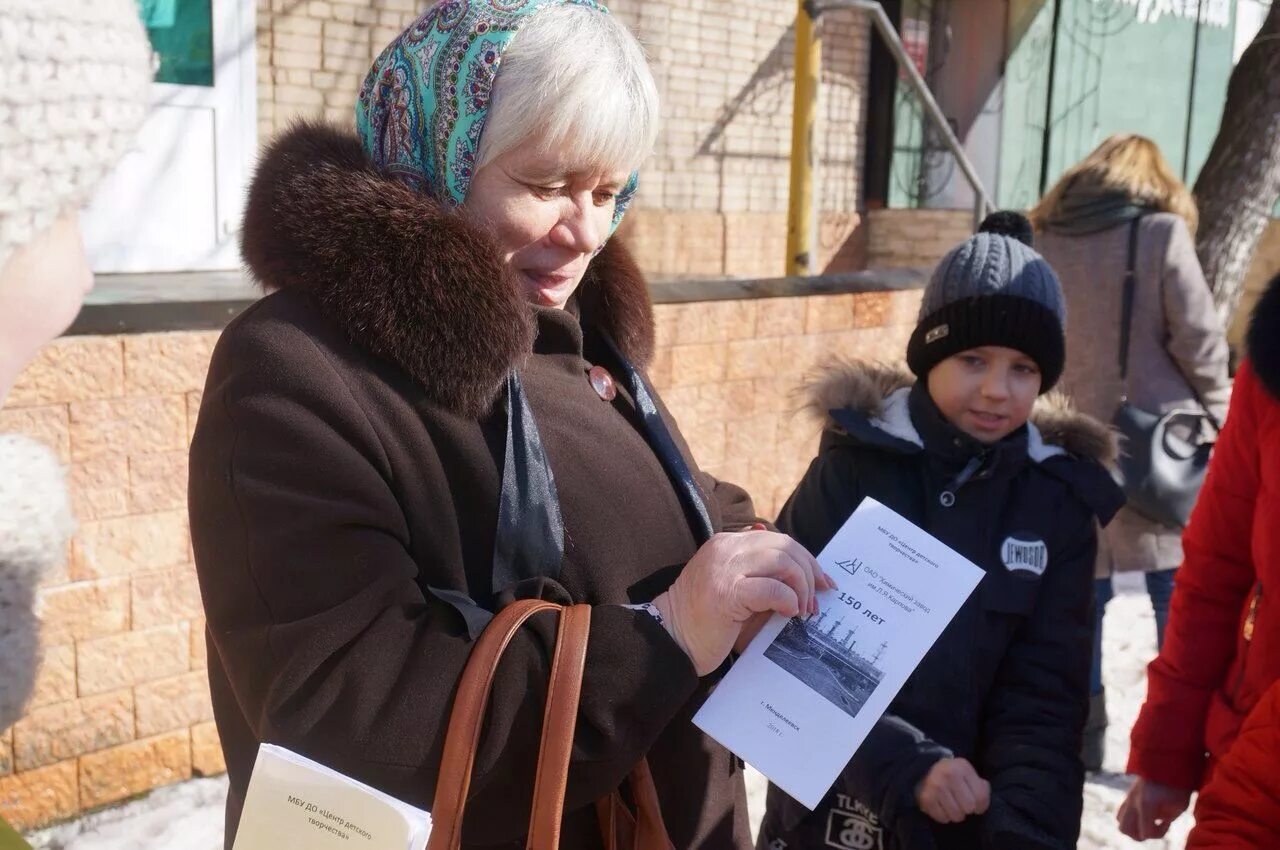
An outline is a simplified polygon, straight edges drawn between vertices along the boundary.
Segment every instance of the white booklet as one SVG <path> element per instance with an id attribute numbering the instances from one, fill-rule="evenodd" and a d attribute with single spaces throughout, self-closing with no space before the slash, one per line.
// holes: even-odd
<path id="1" fill-rule="evenodd" d="M 305 757 L 278 746 L 263 743 L 259 750 L 251 777 L 233 850 L 422 850 L 430 834 L 431 818 L 430 814 Z"/>
<path id="2" fill-rule="evenodd" d="M 816 807 L 919 663 L 984 575 L 980 568 L 881 503 L 867 497 L 816 559 L 839 586 L 819 595 L 820 616 L 805 620 L 773 616 L 696 714 L 694 723 L 811 810 Z"/>

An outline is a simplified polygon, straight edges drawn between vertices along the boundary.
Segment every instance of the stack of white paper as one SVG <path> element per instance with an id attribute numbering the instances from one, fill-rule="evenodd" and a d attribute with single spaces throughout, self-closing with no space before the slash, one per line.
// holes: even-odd
<path id="1" fill-rule="evenodd" d="M 431 815 L 305 757 L 278 746 L 262 744 L 256 760 L 233 850 L 240 850 L 423 850 L 430 833 Z"/>
<path id="2" fill-rule="evenodd" d="M 837 589 L 820 594 L 821 616 L 804 621 L 775 616 L 761 631 L 693 719 L 696 724 L 804 805 L 815 808 L 916 667 L 984 575 L 980 568 L 879 502 L 866 498 L 818 557 L 821 567 L 839 584 Z"/>

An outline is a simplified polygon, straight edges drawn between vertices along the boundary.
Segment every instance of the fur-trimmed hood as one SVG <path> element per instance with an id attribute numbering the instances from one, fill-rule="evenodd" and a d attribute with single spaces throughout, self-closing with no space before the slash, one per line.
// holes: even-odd
<path id="1" fill-rule="evenodd" d="M 867 419 L 872 426 L 898 440 L 919 446 L 921 442 L 907 411 L 907 393 L 917 379 L 904 368 L 855 360 L 836 360 L 804 388 L 803 408 L 826 428 L 842 428 L 832 416 L 833 411 L 847 409 Z M 1069 399 L 1061 393 L 1052 392 L 1037 399 L 1029 422 L 1028 453 L 1037 462 L 1059 454 L 1091 459 L 1109 468 L 1114 466 L 1119 456 L 1118 438 L 1112 429 L 1100 422 L 1073 409 Z"/>
<path id="2" fill-rule="evenodd" d="M 1271 395 L 1280 400 L 1280 274 L 1271 280 L 1254 309 L 1247 338 L 1247 351 L 1255 373 Z"/>
<path id="3" fill-rule="evenodd" d="M 465 218 L 377 170 L 353 133 L 314 123 L 299 123 L 279 137 L 265 152 L 250 187 L 241 252 L 248 267 L 265 288 L 290 290 L 307 296 L 358 345 L 397 364 L 424 387 L 431 400 L 468 417 L 483 415 L 497 396 L 507 373 L 521 366 L 532 350 L 535 333 L 534 312 L 489 234 Z M 643 370 L 654 351 L 654 320 L 645 279 L 627 250 L 615 239 L 592 261 L 577 294 L 583 326 L 594 325 L 609 333 L 627 356 Z"/>

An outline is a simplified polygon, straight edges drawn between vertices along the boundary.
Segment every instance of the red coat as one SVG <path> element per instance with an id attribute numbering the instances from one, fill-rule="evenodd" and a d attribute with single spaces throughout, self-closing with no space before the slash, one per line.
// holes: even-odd
<path id="1" fill-rule="evenodd" d="M 1280 772 L 1277 768 L 1277 755 L 1280 751 L 1280 681 L 1271 687 L 1247 718 L 1230 752 L 1217 764 L 1210 780 L 1200 794 L 1195 811 L 1196 825 L 1188 839 L 1187 850 L 1243 850 L 1247 848 L 1274 848 L 1280 840 Z"/>
<path id="2" fill-rule="evenodd" d="M 1237 377 L 1228 417 L 1218 443 L 1205 484 L 1183 538 L 1185 561 L 1178 575 L 1164 647 L 1148 670 L 1148 696 L 1133 731 L 1128 771 L 1170 786 L 1195 789 L 1206 779 L 1206 767 L 1222 760 L 1235 740 L 1244 719 L 1280 674 L 1280 407 L 1273 380 L 1280 361 L 1262 362 L 1256 353 L 1271 347 L 1269 336 L 1254 347 Z"/>

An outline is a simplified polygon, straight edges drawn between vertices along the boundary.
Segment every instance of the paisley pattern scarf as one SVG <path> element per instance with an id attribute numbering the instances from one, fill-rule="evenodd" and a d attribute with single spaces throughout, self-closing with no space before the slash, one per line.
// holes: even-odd
<path id="1" fill-rule="evenodd" d="M 450 208 L 463 204 L 476 168 L 477 156 L 503 54 L 523 24 L 536 12 L 549 7 L 570 4 L 584 6 L 608 15 L 608 9 L 593 0 L 441 0 L 418 19 L 379 55 L 362 85 L 356 108 L 356 126 L 365 150 L 379 167 Z M 610 235 L 617 228 L 637 188 L 638 173 L 634 173 L 616 200 Z"/>

